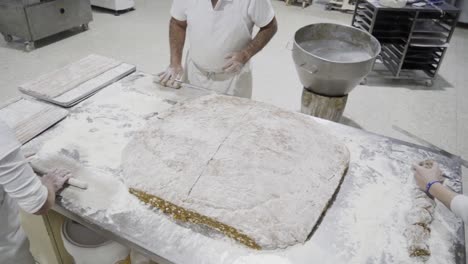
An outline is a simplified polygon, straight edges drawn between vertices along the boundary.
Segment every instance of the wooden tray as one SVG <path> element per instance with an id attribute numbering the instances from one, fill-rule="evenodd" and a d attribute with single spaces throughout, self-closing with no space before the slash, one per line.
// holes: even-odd
<path id="1" fill-rule="evenodd" d="M 92 54 L 76 62 L 47 74 L 41 76 L 20 86 L 19 90 L 24 93 L 39 99 L 58 105 L 65 107 L 70 107 L 85 99 L 101 89 L 135 71 L 137 67 L 113 59 L 98 55 Z"/>
<path id="2" fill-rule="evenodd" d="M 49 128 L 64 118 L 68 115 L 68 111 L 65 109 L 35 100 L 19 97 L 14 99 L 13 99 L 0 106 L 0 119 L 15 131 L 15 134 L 19 142 L 23 144 L 29 141 Z"/>

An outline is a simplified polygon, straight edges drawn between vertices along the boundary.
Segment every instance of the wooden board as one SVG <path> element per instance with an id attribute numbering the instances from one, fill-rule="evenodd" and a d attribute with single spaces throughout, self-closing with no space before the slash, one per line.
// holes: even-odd
<path id="1" fill-rule="evenodd" d="M 63 94 L 52 99 L 44 98 L 40 98 L 42 99 L 61 106 L 66 107 L 70 107 L 76 104 L 90 96 L 101 89 L 111 84 L 132 73 L 137 69 L 134 65 L 123 63 L 122 64 L 92 79 L 85 82 L 73 89 Z"/>
<path id="2" fill-rule="evenodd" d="M 68 115 L 68 111 L 59 107 L 37 101 L 19 97 L 9 101 L 0 107 L 0 120 L 4 121 L 9 126 L 15 131 L 15 134 L 19 142 L 23 144 L 27 142 L 67 116 Z"/>
<path id="3" fill-rule="evenodd" d="M 135 71 L 137 67 L 109 58 L 92 54 L 76 62 L 47 74 L 45 74 L 32 81 L 26 83 L 20 86 L 19 90 L 24 93 L 39 99 L 46 101 L 65 107 L 71 107 L 101 89 Z"/>

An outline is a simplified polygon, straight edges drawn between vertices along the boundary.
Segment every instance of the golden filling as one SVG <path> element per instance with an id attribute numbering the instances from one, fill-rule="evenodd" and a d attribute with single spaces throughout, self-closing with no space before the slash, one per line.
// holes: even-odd
<path id="1" fill-rule="evenodd" d="M 412 250 L 412 251 L 410 255 L 412 257 L 416 257 L 429 256 L 431 255 L 429 251 L 424 249 L 416 249 Z"/>
<path id="2" fill-rule="evenodd" d="M 260 250 L 261 248 L 254 240 L 232 227 L 213 219 L 192 211 L 187 210 L 181 207 L 155 196 L 134 188 L 130 188 L 129 192 L 134 195 L 140 200 L 149 205 L 160 210 L 160 211 L 176 220 L 188 223 L 200 225 L 207 227 L 235 240 L 253 249 Z"/>

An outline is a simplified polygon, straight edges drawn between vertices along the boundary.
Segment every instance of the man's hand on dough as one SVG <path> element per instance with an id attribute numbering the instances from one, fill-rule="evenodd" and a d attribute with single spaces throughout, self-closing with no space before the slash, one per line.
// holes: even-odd
<path id="1" fill-rule="evenodd" d="M 232 53 L 225 57 L 226 61 L 226 63 L 223 68 L 224 73 L 236 73 L 240 72 L 243 66 L 247 63 L 250 58 L 249 54 L 244 51 L 240 51 L 242 52 L 236 52 Z"/>
<path id="2" fill-rule="evenodd" d="M 184 71 L 183 67 L 181 65 L 177 65 L 173 66 L 171 65 L 163 72 L 159 73 L 157 77 L 155 77 L 155 82 L 167 87 L 171 87 L 177 89 L 181 87 L 181 82 Z"/>
<path id="3" fill-rule="evenodd" d="M 414 175 L 418 187 L 425 191 L 428 183 L 434 181 L 443 181 L 444 179 L 441 171 L 438 164 L 435 161 L 429 160 L 412 165 L 415 172 Z"/>
<path id="4" fill-rule="evenodd" d="M 54 192 L 56 193 L 63 188 L 64 184 L 71 178 L 71 174 L 68 170 L 57 169 L 44 175 L 41 178 L 42 183 L 46 186 L 47 186 L 51 187 Z"/>

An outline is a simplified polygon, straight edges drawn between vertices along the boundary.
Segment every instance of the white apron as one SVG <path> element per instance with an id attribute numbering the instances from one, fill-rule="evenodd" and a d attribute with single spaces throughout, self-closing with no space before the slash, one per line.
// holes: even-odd
<path id="1" fill-rule="evenodd" d="M 234 74 L 221 72 L 215 72 L 207 71 L 195 64 L 188 54 L 186 57 L 185 70 L 185 81 L 190 84 L 211 90 L 217 93 L 222 94 L 246 98 L 251 98 L 252 94 L 252 75 L 249 63 L 246 64 L 239 73 Z"/>
<path id="2" fill-rule="evenodd" d="M 202 87 L 213 91 L 222 94 L 247 98 L 251 98 L 252 92 L 252 76 L 249 63 L 246 64 L 239 73 L 224 73 L 222 69 L 226 62 L 226 56 L 234 52 L 239 52 L 245 48 L 251 40 L 254 22 L 248 14 L 250 1 L 219 0 L 214 9 L 210 1 L 203 0 L 197 1 L 186 1 L 186 17 L 188 25 L 187 32 L 190 48 L 185 61 L 185 65 L 186 81 L 190 84 Z"/>

